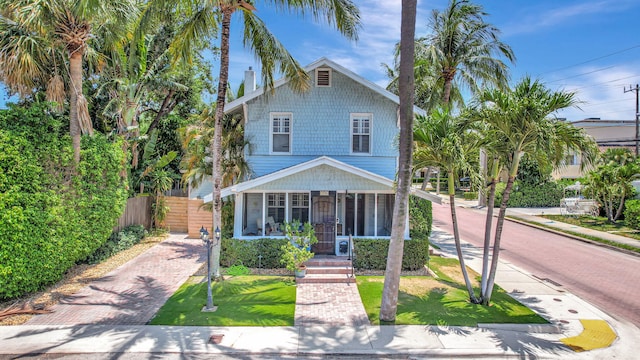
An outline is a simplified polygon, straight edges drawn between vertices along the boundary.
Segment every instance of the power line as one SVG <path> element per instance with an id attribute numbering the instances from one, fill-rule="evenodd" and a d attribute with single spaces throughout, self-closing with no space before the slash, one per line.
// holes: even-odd
<path id="1" fill-rule="evenodd" d="M 609 69 L 616 67 L 615 65 L 595 70 L 584 73 L 579 74 L 568 77 L 561 79 L 555 80 L 548 82 L 549 84 L 565 80 L 582 76 Z"/>
<path id="2" fill-rule="evenodd" d="M 578 90 L 586 88 L 589 88 L 602 85 L 613 83 L 613 82 L 623 80 L 640 76 L 639 74 L 635 74 L 635 75 L 628 76 L 603 82 L 594 84 L 588 85 L 573 89 L 574 90 Z M 565 84 L 562 86 L 569 86 L 569 84 Z M 621 85 L 616 85 L 619 86 Z"/>
<path id="3" fill-rule="evenodd" d="M 595 61 L 615 55 L 637 48 L 640 48 L 640 44 L 636 45 L 628 48 L 611 53 L 595 58 L 590 59 L 576 64 L 557 69 L 538 74 L 542 75 L 564 70 L 591 62 Z"/>

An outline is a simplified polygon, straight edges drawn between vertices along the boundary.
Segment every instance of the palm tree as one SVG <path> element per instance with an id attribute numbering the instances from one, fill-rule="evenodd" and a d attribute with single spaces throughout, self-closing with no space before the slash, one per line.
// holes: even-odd
<path id="1" fill-rule="evenodd" d="M 80 134 L 92 134 L 92 126 L 88 112 L 87 101 L 83 94 L 83 59 L 87 54 L 96 55 L 89 46 L 95 34 L 99 33 L 105 36 L 100 39 L 104 48 L 115 47 L 129 30 L 129 25 L 138 13 L 137 1 L 129 0 L 101 1 L 97 0 L 51 0 L 47 1 L 31 0 L 0 0 L 0 56 L 1 78 L 10 91 L 17 93 L 24 97 L 32 94 L 34 90 L 47 88 L 48 99 L 63 104 L 65 98 L 64 77 L 68 76 L 70 131 L 74 152 L 74 158 L 76 165 L 80 159 Z"/>
<path id="2" fill-rule="evenodd" d="M 615 223 L 623 213 L 624 205 L 627 196 L 633 192 L 633 187 L 630 182 L 637 178 L 640 173 L 640 160 L 634 156 L 629 149 L 623 148 L 616 148 L 614 149 L 608 149 L 601 157 L 598 167 L 588 173 L 586 181 L 587 190 L 603 207 L 606 215 L 609 222 Z"/>
<path id="3" fill-rule="evenodd" d="M 263 85 L 268 89 L 272 89 L 276 69 L 290 80 L 290 86 L 296 91 L 305 91 L 308 87 L 308 76 L 305 71 L 277 39 L 269 32 L 264 23 L 253 11 L 257 9 L 250 3 L 243 0 L 224 0 L 208 1 L 186 0 L 180 4 L 186 6 L 182 8 L 191 15 L 184 25 L 172 49 L 175 55 L 186 54 L 192 48 L 191 43 L 207 35 L 220 33 L 220 69 L 214 120 L 214 129 L 223 129 L 224 108 L 228 84 L 230 33 L 231 18 L 235 14 L 241 15 L 244 26 L 244 44 L 261 60 Z M 357 39 L 357 30 L 360 24 L 358 10 L 351 0 L 331 1 L 310 1 L 271 0 L 266 2 L 278 9 L 298 14 L 312 13 L 315 19 L 326 19 L 330 24 L 335 25 L 342 34 L 351 39 Z M 221 226 L 222 146 L 222 131 L 215 131 L 212 146 L 213 168 L 213 228 Z M 213 275 L 219 278 L 219 265 L 220 243 L 212 251 Z"/>
<path id="4" fill-rule="evenodd" d="M 556 111 L 576 105 L 575 93 L 562 91 L 555 92 L 548 89 L 540 82 L 525 76 L 512 90 L 505 91 L 497 89 L 483 91 L 478 97 L 479 107 L 476 120 L 487 123 L 485 137 L 492 140 L 494 159 L 494 175 L 502 167 L 498 164 L 504 164 L 508 174 L 508 178 L 500 206 L 497 222 L 490 267 L 487 271 L 483 271 L 481 290 L 482 303 L 488 305 L 491 298 L 499 256 L 501 238 L 508 200 L 518 171 L 520 160 L 524 154 L 528 154 L 542 164 L 547 163 L 558 166 L 568 152 L 581 153 L 584 166 L 588 166 L 597 154 L 597 147 L 592 139 L 588 137 L 580 130 L 565 122 L 549 118 Z M 490 219 L 488 217 L 486 230 L 490 234 Z M 485 258 L 489 255 L 485 253 Z"/>
<path id="5" fill-rule="evenodd" d="M 405 225 L 408 214 L 409 193 L 411 188 L 413 139 L 412 134 L 414 115 L 413 111 L 414 103 L 414 78 L 413 65 L 415 26 L 417 0 L 402 0 L 400 52 L 401 56 L 399 70 L 400 75 L 399 86 L 399 108 L 400 128 L 398 174 L 397 186 L 393 214 L 393 220 L 386 267 L 380 314 L 380 321 L 394 321 L 396 316 L 399 285 L 403 254 Z"/>
<path id="6" fill-rule="evenodd" d="M 466 267 L 462 250 L 455 206 L 455 177 L 460 171 L 473 172 L 467 157 L 473 142 L 464 140 L 472 135 L 464 128 L 464 124 L 460 118 L 452 116 L 448 109 L 434 109 L 428 117 L 422 116 L 417 116 L 413 134 L 416 145 L 414 155 L 415 167 L 421 168 L 428 167 L 438 167 L 446 171 L 448 176 L 448 189 L 455 245 L 465 283 L 471 302 L 478 303 L 471 284 Z"/>
<path id="7" fill-rule="evenodd" d="M 416 68 L 428 71 L 437 71 L 434 77 L 443 102 L 446 106 L 452 98 L 452 93 L 459 94 L 462 89 L 467 88 L 474 93 L 484 85 L 490 84 L 500 88 L 506 86 L 508 81 L 508 70 L 506 64 L 498 58 L 502 56 L 513 63 L 515 57 L 510 47 L 506 44 L 499 40 L 500 31 L 491 24 L 484 22 L 483 17 L 488 15 L 480 5 L 473 4 L 468 0 L 452 0 L 444 11 L 433 10 L 430 22 L 431 35 L 416 40 Z M 456 97 L 457 101 L 462 97 Z"/>

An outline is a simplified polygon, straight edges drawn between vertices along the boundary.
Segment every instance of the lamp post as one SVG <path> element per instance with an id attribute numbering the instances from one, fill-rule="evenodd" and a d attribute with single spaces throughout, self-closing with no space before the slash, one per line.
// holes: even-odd
<path id="1" fill-rule="evenodd" d="M 211 266 L 210 259 L 212 243 L 211 239 L 209 237 L 209 233 L 206 228 L 202 226 L 200 230 L 200 237 L 204 244 L 207 248 L 207 305 L 201 310 L 207 312 L 213 312 L 218 308 L 213 305 L 211 283 L 211 276 L 210 272 Z M 219 229 L 216 229 L 215 235 L 218 242 L 219 239 Z"/>

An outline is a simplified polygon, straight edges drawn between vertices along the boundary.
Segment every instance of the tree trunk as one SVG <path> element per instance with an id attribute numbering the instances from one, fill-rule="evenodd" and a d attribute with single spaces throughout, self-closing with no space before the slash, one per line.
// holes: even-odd
<path id="1" fill-rule="evenodd" d="M 165 116 L 172 111 L 176 104 L 176 101 L 171 101 L 176 90 L 171 89 L 164 99 L 163 102 L 154 119 L 147 130 L 147 134 L 150 134 L 152 130 L 156 128 L 159 124 L 159 121 Z"/>
<path id="2" fill-rule="evenodd" d="M 622 214 L 625 201 L 626 193 L 623 191 L 616 213 L 614 217 L 614 222 L 618 220 Z"/>
<path id="3" fill-rule="evenodd" d="M 487 282 L 485 295 L 482 299 L 482 304 L 489 306 L 492 294 L 499 257 L 501 238 L 508 200 L 516 177 L 510 175 L 508 179 L 506 187 L 504 191 L 497 221 L 495 237 L 491 265 Z"/>
<path id="4" fill-rule="evenodd" d="M 421 190 L 425 191 L 428 183 L 430 179 L 430 176 L 432 171 L 432 167 L 427 167 L 427 170 L 425 174 L 421 188 Z"/>
<path id="5" fill-rule="evenodd" d="M 69 54 L 69 66 L 71 86 L 70 93 L 70 133 L 72 140 L 72 144 L 74 156 L 74 163 L 77 165 L 80 161 L 81 139 L 81 130 L 78 113 L 78 95 L 82 93 L 82 51 L 78 50 Z"/>
<path id="6" fill-rule="evenodd" d="M 414 61 L 415 27 L 417 0 L 402 0 L 401 30 L 399 75 L 400 127 L 398 175 L 397 187 L 393 213 L 393 221 L 387 261 L 380 313 L 380 320 L 388 322 L 394 321 L 396 317 L 400 275 L 402 264 L 404 237 L 408 212 L 408 199 L 411 186 L 413 142 L 413 110 L 415 93 L 414 72 L 413 67 Z"/>
<path id="7" fill-rule="evenodd" d="M 216 103 L 214 134 L 212 154 L 213 160 L 213 168 L 212 172 L 213 182 L 213 204 L 212 208 L 213 218 L 212 230 L 221 229 L 221 214 L 222 208 L 221 195 L 222 173 L 221 161 L 222 157 L 222 139 L 224 108 L 226 96 L 229 66 L 229 51 L 230 23 L 233 12 L 233 7 L 222 8 L 222 13 L 220 57 L 220 67 L 219 80 Z M 221 239 L 214 239 L 214 245 L 211 252 L 211 277 L 218 279 L 220 276 L 220 259 Z"/>
<path id="8" fill-rule="evenodd" d="M 455 196 L 454 175 L 455 171 L 452 169 L 448 169 L 448 177 L 449 197 L 452 220 L 452 225 L 454 233 L 454 240 L 457 254 L 460 264 L 465 283 L 469 296 L 470 301 L 473 303 L 478 303 L 478 301 L 474 294 L 473 289 L 464 260 L 464 255 L 462 251 L 459 231 L 457 221 L 457 217 L 455 207 Z"/>
<path id="9" fill-rule="evenodd" d="M 494 180 L 490 186 L 488 197 L 487 211 L 485 223 L 485 234 L 483 246 L 483 257 L 481 281 L 481 293 L 480 297 L 484 299 L 486 292 L 488 279 L 489 267 L 489 257 L 491 241 L 492 224 L 493 214 L 493 209 L 495 202 L 495 194 L 496 184 Z"/>
<path id="10" fill-rule="evenodd" d="M 481 279 L 481 299 L 484 299 L 486 292 L 489 270 L 489 259 L 491 239 L 493 213 L 495 202 L 495 192 L 499 174 L 499 161 L 494 158 L 491 178 L 491 182 L 489 188 L 487 211 L 485 223 L 485 233 L 483 247 L 483 263 Z"/>

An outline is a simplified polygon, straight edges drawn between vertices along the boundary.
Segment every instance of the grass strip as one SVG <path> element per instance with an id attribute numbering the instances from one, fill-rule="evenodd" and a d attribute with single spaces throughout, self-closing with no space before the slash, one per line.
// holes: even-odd
<path id="1" fill-rule="evenodd" d="M 401 277 L 398 301 L 397 316 L 394 324 L 401 325 L 421 325 L 476 326 L 480 323 L 547 324 L 546 320 L 508 295 L 504 290 L 496 286 L 492 298 L 491 306 L 485 306 L 471 303 L 465 286 L 460 282 L 454 280 L 456 270 L 459 266 L 457 259 L 445 258 L 431 258 L 430 265 L 439 277 L 438 279 L 424 276 L 411 276 Z M 384 278 L 380 276 L 357 276 L 357 283 L 359 292 L 369 319 L 374 324 L 380 324 L 379 315 Z"/>
<path id="2" fill-rule="evenodd" d="M 268 276 L 237 276 L 215 283 L 212 287 L 213 303 L 219 308 L 214 312 L 205 312 L 201 311 L 207 300 L 207 281 L 202 281 L 203 277 L 193 277 L 179 288 L 163 306 L 151 321 L 150 325 L 198 326 L 294 326 L 295 303 L 296 293 L 295 282 L 292 277 Z"/>
<path id="3" fill-rule="evenodd" d="M 613 247 L 637 253 L 640 253 L 640 248 L 630 245 L 616 242 L 608 240 L 593 236 L 571 231 L 567 230 L 559 229 L 558 228 L 546 225 L 546 224 L 533 221 L 529 221 L 525 219 L 515 216 L 508 216 L 508 218 L 514 219 L 521 222 L 534 225 L 561 233 L 570 235 L 587 240 L 607 245 Z"/>

